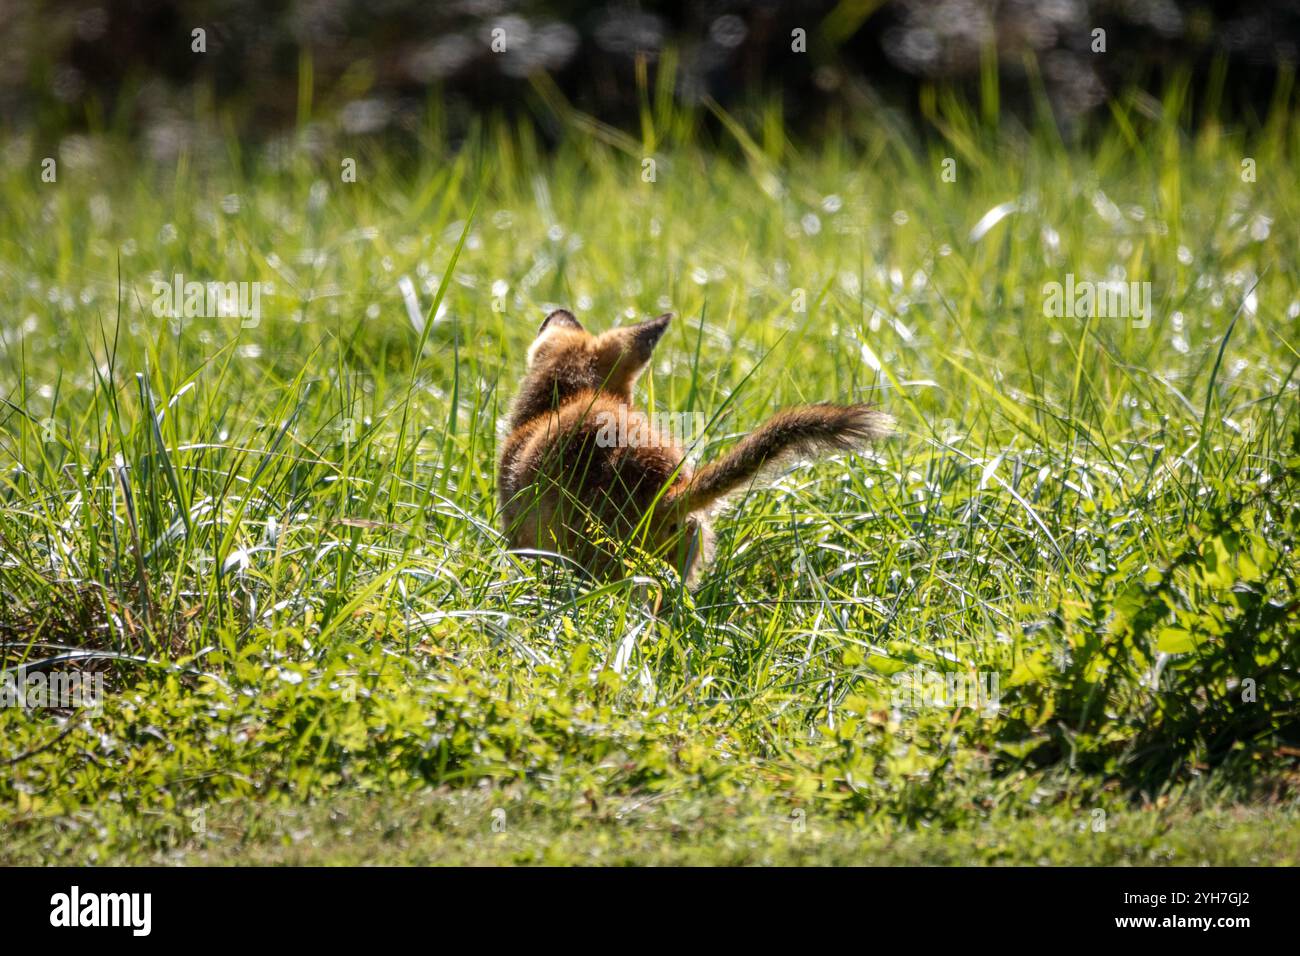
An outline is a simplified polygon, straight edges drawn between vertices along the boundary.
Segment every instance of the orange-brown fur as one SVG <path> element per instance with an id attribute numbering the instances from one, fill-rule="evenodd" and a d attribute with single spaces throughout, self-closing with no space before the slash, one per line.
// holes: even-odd
<path id="1" fill-rule="evenodd" d="M 762 468 L 789 454 L 829 448 L 851 448 L 889 433 L 890 417 L 864 405 L 808 405 L 779 412 L 720 459 L 692 472 L 682 449 L 630 406 L 632 386 L 671 320 L 671 314 L 592 336 L 565 310 L 547 315 L 529 352 L 528 369 L 509 416 L 498 476 L 504 526 L 513 548 L 556 552 L 605 577 L 620 567 L 619 547 L 629 543 L 672 562 L 688 579 L 707 553 L 709 537 L 706 509 L 727 494 L 752 482 Z M 600 439 L 602 424 L 622 413 L 627 424 L 622 444 Z"/>

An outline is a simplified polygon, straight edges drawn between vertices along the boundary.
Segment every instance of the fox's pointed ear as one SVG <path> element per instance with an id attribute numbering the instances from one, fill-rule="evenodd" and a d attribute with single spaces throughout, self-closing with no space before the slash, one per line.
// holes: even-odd
<path id="1" fill-rule="evenodd" d="M 654 348 L 667 329 L 673 317 L 673 313 L 665 313 L 655 318 L 644 321 L 628 328 L 628 333 L 632 346 L 632 353 L 642 362 L 648 361 Z"/>
<path id="2" fill-rule="evenodd" d="M 584 331 L 582 326 L 570 311 L 558 308 L 547 315 L 538 330 L 538 335 L 552 328 L 568 328 L 579 331 Z"/>
<path id="3" fill-rule="evenodd" d="M 531 368 L 540 352 L 547 349 L 554 339 L 554 334 L 564 331 L 581 333 L 585 334 L 585 330 L 574 316 L 566 310 L 560 309 L 551 312 L 543 321 L 533 342 L 529 348 L 527 355 L 527 364 Z"/>
<path id="4" fill-rule="evenodd" d="M 644 321 L 635 325 L 618 327 L 603 334 L 599 339 L 600 351 L 606 368 L 610 369 L 606 382 L 606 388 L 615 393 L 630 393 L 632 384 L 640 372 L 649 363 L 654 348 L 665 332 L 673 317 L 670 312 L 656 318 Z"/>

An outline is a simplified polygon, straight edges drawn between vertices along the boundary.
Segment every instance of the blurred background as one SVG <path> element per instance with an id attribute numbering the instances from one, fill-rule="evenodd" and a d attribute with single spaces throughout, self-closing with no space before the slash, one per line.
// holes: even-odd
<path id="1" fill-rule="evenodd" d="M 637 70 L 643 68 L 650 84 L 664 64 L 681 102 L 711 98 L 729 110 L 778 93 L 790 131 L 808 136 L 851 111 L 880 108 L 913 109 L 924 86 L 945 84 L 979 90 L 981 77 L 996 70 L 1002 115 L 1017 116 L 1048 107 L 1064 129 L 1100 109 L 1120 87 L 1160 90 L 1176 69 L 1200 79 L 1222 73 L 1223 107 L 1259 116 L 1293 72 L 1300 42 L 1300 2 L 1256 3 L 1137 0 L 708 0 L 696 3 L 475 0 L 423 3 L 406 0 L 226 0 L 169 4 L 136 0 L 0 1 L 0 116 L 8 132 L 45 139 L 85 130 L 119 132 L 142 140 L 154 158 L 166 161 L 205 134 L 203 124 L 214 118 L 223 132 L 262 141 L 288 129 L 315 129 L 323 135 L 414 134 L 436 104 L 440 133 L 455 141 L 479 115 L 497 112 L 533 120 L 544 137 L 551 121 L 543 104 L 549 91 L 613 127 L 635 128 L 638 106 Z"/>

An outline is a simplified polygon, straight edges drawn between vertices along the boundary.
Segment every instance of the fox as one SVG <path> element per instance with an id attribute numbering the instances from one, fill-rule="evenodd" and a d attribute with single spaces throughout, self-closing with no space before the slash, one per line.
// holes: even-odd
<path id="1" fill-rule="evenodd" d="M 669 563 L 688 587 L 695 587 L 712 554 L 711 511 L 732 493 L 752 485 L 764 470 L 797 455 L 859 449 L 892 433 L 893 417 L 869 404 L 809 404 L 782 409 L 719 458 L 694 469 L 674 436 L 656 428 L 651 418 L 633 407 L 632 389 L 674 317 L 673 313 L 592 334 L 565 308 L 547 314 L 527 352 L 525 373 L 507 416 L 497 473 L 502 527 L 512 549 L 557 554 L 599 580 L 619 574 L 629 545 Z M 609 421 L 620 421 L 618 441 L 610 441 Z"/>

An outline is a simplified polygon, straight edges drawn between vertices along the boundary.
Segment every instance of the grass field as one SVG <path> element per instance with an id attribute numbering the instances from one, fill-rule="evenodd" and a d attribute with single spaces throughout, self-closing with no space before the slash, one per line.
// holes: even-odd
<path id="1" fill-rule="evenodd" d="M 1214 93 L 1175 79 L 1162 99 L 1120 97 L 1110 117 L 1065 139 L 1046 120 L 1025 128 L 998 113 L 995 89 L 974 109 L 942 93 L 924 96 L 922 131 L 869 108 L 812 147 L 791 141 L 771 105 L 734 115 L 678 107 L 665 87 L 645 90 L 640 137 L 601 127 L 539 88 L 563 136 L 544 150 L 525 126 L 487 121 L 453 151 L 433 110 L 418 149 L 297 134 L 256 152 L 229 136 L 163 165 L 107 130 L 58 155 L 56 182 L 42 182 L 41 150 L 29 139 L 0 141 L 0 502 L 0 635 L 6 668 L 103 673 L 107 692 L 100 708 L 0 710 L 0 862 L 879 862 L 1294 863 L 1300 725 L 1297 614 L 1300 139 L 1289 86 L 1267 116 L 1218 120 Z M 678 315 L 639 391 L 648 408 L 707 416 L 706 459 L 786 403 L 870 400 L 898 417 L 900 434 L 867 454 L 793 466 L 720 513 L 717 561 L 695 593 L 655 619 L 647 592 L 681 589 L 668 570 L 629 553 L 627 579 L 596 587 L 540 558 L 508 554 L 497 531 L 494 468 L 498 429 L 541 316 L 564 305 L 596 330 L 672 309 Z M 1054 314 L 1051 283 L 1149 282 L 1150 310 L 1121 316 Z M 178 273 L 187 281 L 263 283 L 257 317 L 154 308 Z"/>

